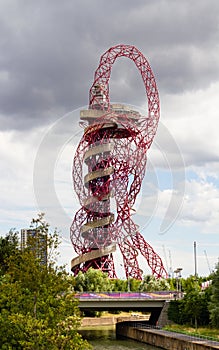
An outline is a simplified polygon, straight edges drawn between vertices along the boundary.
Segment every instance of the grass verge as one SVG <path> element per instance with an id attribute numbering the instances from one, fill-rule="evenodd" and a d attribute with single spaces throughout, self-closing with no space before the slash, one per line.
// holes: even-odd
<path id="1" fill-rule="evenodd" d="M 174 325 L 169 325 L 164 327 L 163 329 L 166 330 L 174 332 L 186 334 L 191 336 L 195 336 L 203 338 L 208 338 L 206 339 L 212 340 L 219 341 L 219 329 L 209 328 L 211 327 L 202 327 L 195 329 L 195 328 L 183 325 L 179 325 L 173 324 Z"/>

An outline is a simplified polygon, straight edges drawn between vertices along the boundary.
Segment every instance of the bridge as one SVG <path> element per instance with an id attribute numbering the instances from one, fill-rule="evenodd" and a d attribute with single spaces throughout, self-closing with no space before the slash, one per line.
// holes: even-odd
<path id="1" fill-rule="evenodd" d="M 174 300 L 176 296 L 175 292 L 163 291 L 161 292 L 101 292 L 103 293 L 89 292 L 78 293 L 74 296 L 79 300 L 79 305 L 78 305 L 81 310 L 106 311 L 140 311 L 146 312 L 151 314 L 149 321 L 150 324 L 156 324 L 157 321 L 166 302 L 167 301 Z"/>

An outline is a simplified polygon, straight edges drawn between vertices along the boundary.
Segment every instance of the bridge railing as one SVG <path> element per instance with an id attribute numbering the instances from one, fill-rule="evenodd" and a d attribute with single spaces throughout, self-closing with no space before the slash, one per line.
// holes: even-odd
<path id="1" fill-rule="evenodd" d="M 160 331 L 161 327 L 159 326 L 152 325 L 148 323 L 142 322 L 136 321 L 138 322 L 132 321 L 128 321 L 130 322 L 130 326 L 134 328 L 145 329 L 159 329 Z"/>
<path id="2" fill-rule="evenodd" d="M 84 292 L 76 293 L 75 296 L 77 298 L 82 298 L 80 299 L 86 298 L 90 299 L 105 298 L 110 299 L 108 298 L 117 299 L 132 299 L 130 298 L 137 299 L 160 299 L 171 300 L 175 299 L 175 291 L 159 291 L 155 292 Z"/>
<path id="3" fill-rule="evenodd" d="M 165 333 L 181 335 L 185 337 L 185 339 L 197 341 L 197 340 L 202 341 L 210 342 L 210 345 L 214 345 L 219 346 L 219 342 L 216 338 L 209 336 L 202 335 L 198 333 L 195 332 L 190 334 L 188 332 L 180 331 L 180 334 L 178 331 L 174 331 L 168 330 L 169 331 L 163 330 L 162 329 L 162 327 L 148 324 L 148 323 L 136 321 L 128 321 L 127 324 L 129 324 L 130 327 L 141 329 L 158 330 L 162 330 L 162 332 L 166 332 Z"/>
<path id="4" fill-rule="evenodd" d="M 195 332 L 190 334 L 189 333 L 184 331 L 180 331 L 180 334 L 184 335 L 185 337 L 189 337 L 189 339 L 194 340 L 200 340 L 209 341 L 213 344 L 217 345 L 217 346 L 219 345 L 219 341 L 215 338 L 210 336 L 200 334 Z M 179 332 L 172 330 L 173 331 L 169 330 L 165 332 L 175 333 L 179 334 Z"/>

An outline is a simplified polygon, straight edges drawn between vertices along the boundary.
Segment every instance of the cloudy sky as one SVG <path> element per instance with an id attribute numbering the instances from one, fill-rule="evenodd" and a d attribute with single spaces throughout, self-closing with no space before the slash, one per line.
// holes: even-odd
<path id="1" fill-rule="evenodd" d="M 69 237 L 69 227 L 79 205 L 72 186 L 71 171 L 74 152 L 83 130 L 78 125 L 80 108 L 85 108 L 88 102 L 88 92 L 101 55 L 110 47 L 122 43 L 136 46 L 148 59 L 154 73 L 159 90 L 161 106 L 161 117 L 158 131 L 152 147 L 148 153 L 148 167 L 141 194 L 136 204 L 137 214 L 133 218 L 140 226 L 141 233 L 161 256 L 167 269 L 182 267 L 184 276 L 194 274 L 194 263 L 193 244 L 197 241 L 197 265 L 199 275 L 207 275 L 217 262 L 219 254 L 219 155 L 218 119 L 219 101 L 219 0 L 176 1 L 172 0 L 118 0 L 80 0 L 26 1 L 0 0 L 0 158 L 1 184 L 0 201 L 1 235 L 5 234 L 11 228 L 21 229 L 29 226 L 32 217 L 36 217 L 38 212 L 45 211 L 51 226 L 59 229 L 63 237 L 60 262 L 69 264 L 74 254 Z M 146 111 L 147 105 L 140 76 L 133 62 L 121 57 L 114 65 L 110 83 L 111 101 L 129 104 Z M 146 264 L 142 261 L 144 272 L 148 273 Z"/>

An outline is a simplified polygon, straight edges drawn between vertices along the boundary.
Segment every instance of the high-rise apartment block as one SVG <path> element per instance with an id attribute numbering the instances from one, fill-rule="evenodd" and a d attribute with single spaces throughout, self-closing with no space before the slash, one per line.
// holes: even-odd
<path id="1" fill-rule="evenodd" d="M 23 249 L 28 248 L 31 250 L 36 254 L 36 258 L 39 259 L 42 265 L 47 265 L 47 234 L 40 231 L 40 229 L 21 229 L 21 250 L 25 250 Z"/>

